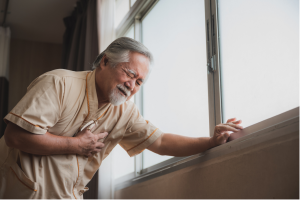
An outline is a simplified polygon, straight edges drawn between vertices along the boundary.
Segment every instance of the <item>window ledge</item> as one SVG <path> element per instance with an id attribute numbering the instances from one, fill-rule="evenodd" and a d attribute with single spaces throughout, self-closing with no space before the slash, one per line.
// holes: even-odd
<path id="1" fill-rule="evenodd" d="M 122 178 L 116 180 L 115 191 L 164 175 L 187 167 L 197 164 L 219 157 L 265 142 L 282 136 L 286 136 L 299 130 L 299 107 L 291 110 L 258 123 L 244 129 L 236 133 L 232 133 L 227 143 L 217 147 L 213 148 L 202 153 L 187 157 L 179 157 L 173 158 L 155 166 L 143 170 L 143 174 L 137 177 L 131 174 Z"/>

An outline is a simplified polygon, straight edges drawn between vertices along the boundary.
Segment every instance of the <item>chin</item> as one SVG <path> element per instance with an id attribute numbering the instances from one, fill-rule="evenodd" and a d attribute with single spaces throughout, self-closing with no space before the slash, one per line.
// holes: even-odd
<path id="1" fill-rule="evenodd" d="M 115 106 L 118 106 L 126 102 L 127 98 L 119 93 L 117 90 L 113 90 L 111 94 L 110 95 L 109 99 L 111 104 Z"/>

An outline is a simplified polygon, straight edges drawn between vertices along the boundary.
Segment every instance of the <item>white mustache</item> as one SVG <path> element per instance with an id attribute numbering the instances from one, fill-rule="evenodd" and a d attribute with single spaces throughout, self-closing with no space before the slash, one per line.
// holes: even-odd
<path id="1" fill-rule="evenodd" d="M 124 86 L 125 85 L 120 84 L 116 86 L 118 87 L 116 88 L 118 88 L 125 92 L 127 97 L 131 95 L 131 91 Z"/>

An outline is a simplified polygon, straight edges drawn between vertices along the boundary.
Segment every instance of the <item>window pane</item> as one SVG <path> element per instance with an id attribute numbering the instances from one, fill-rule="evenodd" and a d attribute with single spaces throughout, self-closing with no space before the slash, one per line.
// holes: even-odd
<path id="1" fill-rule="evenodd" d="M 123 148 L 119 145 L 117 145 L 113 150 L 113 158 L 112 156 L 113 163 L 112 168 L 113 166 L 113 178 L 116 179 L 128 174 L 134 172 L 134 157 L 129 157 L 129 156 Z"/>
<path id="2" fill-rule="evenodd" d="M 228 0 L 224 1 L 218 1 L 219 17 L 220 49 L 223 113 L 224 121 L 229 118 L 236 117 L 242 119 L 245 127 L 256 123 L 265 119 L 299 106 L 299 43 L 299 4 L 298 0 Z"/>
<path id="3" fill-rule="evenodd" d="M 128 30 L 124 36 L 127 37 L 134 39 L 134 25 L 132 25 Z"/>
<path id="4" fill-rule="evenodd" d="M 196 0 L 165 0 L 158 3 L 145 18 L 142 22 L 142 33 L 143 42 L 154 55 L 154 65 L 148 80 L 143 89 L 143 95 L 144 104 L 143 115 L 162 131 L 168 133 L 173 133 L 192 137 L 209 136 L 207 79 L 205 30 L 204 2 Z M 159 156 L 145 149 L 143 159 L 143 167 L 146 168 L 170 158 L 170 156 Z"/>
<path id="5" fill-rule="evenodd" d="M 115 0 L 115 27 L 117 27 L 123 19 L 128 12 L 130 8 L 129 5 L 129 0 Z"/>

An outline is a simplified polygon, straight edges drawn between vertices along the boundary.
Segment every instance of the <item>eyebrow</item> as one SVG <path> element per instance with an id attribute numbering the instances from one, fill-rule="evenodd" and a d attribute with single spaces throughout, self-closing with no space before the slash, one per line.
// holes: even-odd
<path id="1" fill-rule="evenodd" d="M 132 71 L 134 70 L 128 69 L 127 70 L 128 72 L 134 75 L 135 78 L 137 76 L 136 72 Z"/>
<path id="2" fill-rule="evenodd" d="M 137 76 L 136 72 L 130 69 L 127 69 L 128 72 L 134 75 L 134 77 L 138 77 Z M 144 79 L 138 79 L 143 83 L 144 81 Z"/>

